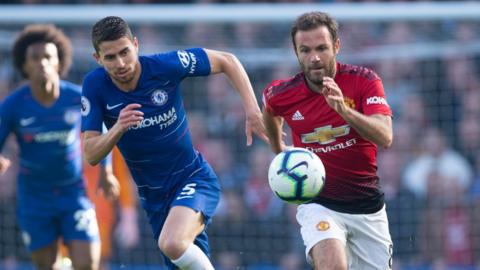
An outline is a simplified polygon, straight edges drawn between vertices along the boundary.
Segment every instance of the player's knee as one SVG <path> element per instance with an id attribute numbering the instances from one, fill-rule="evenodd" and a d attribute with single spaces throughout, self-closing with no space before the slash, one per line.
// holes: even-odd
<path id="1" fill-rule="evenodd" d="M 32 259 L 37 269 L 42 270 L 53 270 L 60 269 L 61 265 L 59 260 L 57 260 L 56 256 L 48 256 L 51 254 L 45 254 L 37 255 L 39 254 L 34 254 L 33 256 L 32 254 Z"/>
<path id="2" fill-rule="evenodd" d="M 74 262 L 73 264 L 73 268 L 76 270 L 98 270 L 98 263 L 97 263 L 92 260 L 83 260 L 79 262 Z"/>
<path id="3" fill-rule="evenodd" d="M 190 243 L 182 239 L 176 238 L 178 237 L 173 237 L 162 235 L 159 239 L 158 245 L 161 250 L 165 255 L 171 259 L 176 259 L 180 257 L 185 251 L 188 247 Z"/>
<path id="4" fill-rule="evenodd" d="M 99 269 L 99 265 L 100 263 L 98 259 L 93 256 L 84 256 L 84 257 L 72 260 L 73 269 L 78 270 L 97 270 Z"/>
<path id="5" fill-rule="evenodd" d="M 317 270 L 347 270 L 347 264 L 346 260 L 340 259 L 338 258 L 326 257 L 319 260 L 314 260 L 314 269 Z"/>
<path id="6" fill-rule="evenodd" d="M 331 270 L 346 270 L 348 267 L 346 250 L 344 245 L 341 240 L 334 238 L 328 238 L 330 239 L 325 239 L 319 242 L 310 250 L 309 254 L 314 266 L 314 270 L 322 270 L 326 269 Z"/>
<path id="7" fill-rule="evenodd" d="M 35 264 L 37 268 L 37 269 L 42 270 L 55 270 L 60 269 L 61 265 L 53 260 L 54 261 L 48 260 L 38 260 L 40 261 L 36 261 Z"/>

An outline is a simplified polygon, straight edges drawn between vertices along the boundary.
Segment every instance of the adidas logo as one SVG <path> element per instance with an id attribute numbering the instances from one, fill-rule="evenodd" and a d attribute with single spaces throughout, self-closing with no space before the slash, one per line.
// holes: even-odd
<path id="1" fill-rule="evenodd" d="M 296 121 L 300 120 L 304 120 L 304 117 L 303 116 L 299 111 L 298 109 L 292 116 L 292 120 Z"/>

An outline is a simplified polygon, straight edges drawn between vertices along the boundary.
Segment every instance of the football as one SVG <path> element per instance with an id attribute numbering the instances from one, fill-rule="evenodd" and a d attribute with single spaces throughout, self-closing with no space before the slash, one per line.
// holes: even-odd
<path id="1" fill-rule="evenodd" d="M 294 147 L 286 150 L 276 155 L 270 164 L 268 174 L 269 185 L 274 193 L 281 199 L 290 203 L 299 204 L 307 202 L 315 198 L 320 193 L 323 188 L 325 180 L 325 169 L 323 163 L 317 155 L 306 149 Z"/>

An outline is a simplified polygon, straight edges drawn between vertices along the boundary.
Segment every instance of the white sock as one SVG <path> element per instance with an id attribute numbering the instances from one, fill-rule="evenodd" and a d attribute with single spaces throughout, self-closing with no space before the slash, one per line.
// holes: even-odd
<path id="1" fill-rule="evenodd" d="M 196 245 L 192 243 L 182 255 L 177 259 L 171 261 L 182 270 L 215 270 L 209 259 L 203 251 Z"/>

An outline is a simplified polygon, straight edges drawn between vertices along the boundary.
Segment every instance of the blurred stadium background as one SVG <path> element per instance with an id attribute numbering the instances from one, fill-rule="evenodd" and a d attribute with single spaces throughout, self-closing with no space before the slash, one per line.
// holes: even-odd
<path id="1" fill-rule="evenodd" d="M 0 100 L 22 82 L 11 66 L 10 48 L 16 35 L 27 23 L 48 22 L 57 24 L 73 39 L 75 59 L 68 79 L 80 84 L 86 71 L 97 66 L 91 57 L 90 28 L 95 21 L 106 15 L 120 15 L 128 20 L 140 42 L 141 53 L 150 53 L 197 46 L 230 51 L 236 54 L 246 67 L 260 102 L 261 91 L 273 78 L 286 77 L 299 71 L 290 42 L 290 25 L 294 18 L 305 11 L 320 10 L 329 12 L 340 21 L 341 42 L 340 61 L 372 67 L 382 78 L 389 102 L 394 112 L 394 146 L 387 151 L 378 151 L 379 172 L 386 197 L 394 248 L 394 269 L 480 269 L 480 130 L 480 4 L 476 1 L 396 1 L 392 3 L 376 1 L 276 1 L 257 5 L 251 1 L 160 1 L 167 4 L 150 5 L 155 1 L 96 0 L 60 1 L 24 0 L 2 0 L 0 7 Z M 216 169 L 223 187 L 223 196 L 216 216 L 209 230 L 213 259 L 219 269 L 293 270 L 306 269 L 303 246 L 294 216 L 295 208 L 274 197 L 269 188 L 266 177 L 269 162 L 273 156 L 267 146 L 257 140 L 251 148 L 245 147 L 244 120 L 241 105 L 234 91 L 221 75 L 208 78 L 187 79 L 183 84 L 183 93 L 195 144 Z M 15 211 L 15 166 L 0 178 L 0 269 L 32 269 L 16 224 Z M 113 269 L 160 269 L 161 260 L 146 219 L 140 212 L 141 240 L 135 248 L 126 250 L 117 245 L 113 260 Z M 17 148 L 11 139 L 2 152 L 15 161 Z"/>

